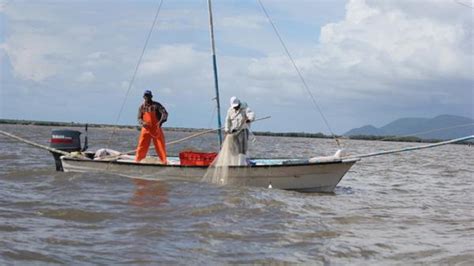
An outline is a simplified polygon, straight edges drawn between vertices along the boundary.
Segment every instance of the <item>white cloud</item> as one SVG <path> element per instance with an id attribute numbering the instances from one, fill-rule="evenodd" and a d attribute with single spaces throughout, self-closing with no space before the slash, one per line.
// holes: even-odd
<path id="1" fill-rule="evenodd" d="M 86 34 L 78 35 L 65 32 L 56 33 L 41 29 L 28 32 L 18 31 L 10 33 L 4 44 L 4 48 L 9 58 L 14 71 L 14 75 L 21 79 L 37 82 L 41 82 L 49 78 L 56 77 L 65 77 L 69 75 L 74 76 L 76 72 L 85 71 L 80 69 L 81 65 L 80 62 L 84 61 L 83 66 L 88 67 L 98 65 L 106 59 L 101 58 L 97 59 L 81 56 L 91 48 L 86 45 L 90 42 L 84 40 L 92 38 Z"/>
<path id="2" fill-rule="evenodd" d="M 208 53 L 196 51 L 191 44 L 177 44 L 175 45 L 164 45 L 156 49 L 149 51 L 141 67 L 140 74 L 144 76 L 159 74 L 165 74 L 182 73 L 185 75 L 192 74 L 199 75 L 202 62 L 206 62 L 210 59 Z"/>
<path id="3" fill-rule="evenodd" d="M 125 89 L 127 89 L 129 87 L 129 83 L 131 82 L 128 81 L 121 81 L 120 84 L 120 88 Z"/>
<path id="4" fill-rule="evenodd" d="M 39 82 L 55 77 L 60 77 L 65 78 L 65 75 L 75 76 L 78 71 L 70 71 L 79 65 L 78 63 L 82 58 L 82 53 L 91 47 L 88 46 L 96 33 L 93 26 L 72 25 L 64 22 L 62 15 L 58 6 L 50 3 L 42 5 L 37 3 L 33 3 L 33 7 L 25 8 L 21 2 L 15 3 L 9 6 L 5 16 L 9 23 L 5 36 L 5 50 L 13 68 L 13 74 L 21 80 Z"/>
<path id="5" fill-rule="evenodd" d="M 96 80 L 94 73 L 93 73 L 89 71 L 81 73 L 77 79 L 79 82 L 88 83 L 92 82 Z"/>
<path id="6" fill-rule="evenodd" d="M 245 15 L 240 15 L 236 16 L 229 16 L 223 17 L 219 23 L 219 27 L 222 28 L 234 29 L 236 28 L 247 29 L 256 30 L 260 29 L 265 25 L 267 24 L 267 20 L 264 17 L 255 15 L 251 16 Z"/>
<path id="7" fill-rule="evenodd" d="M 16 22 L 28 22 L 37 21 L 52 22 L 56 22 L 60 23 L 61 21 L 58 20 L 56 5 L 53 3 L 47 3 L 44 1 L 39 1 L 31 2 L 27 3 L 22 1 L 8 0 L 4 0 L 3 10 L 7 16 L 9 20 Z"/>
<path id="8" fill-rule="evenodd" d="M 176 44 L 172 45 L 163 45 L 158 48 L 149 50 L 146 55 L 138 73 L 137 81 L 143 83 L 141 86 L 137 84 L 138 87 L 149 87 L 155 90 L 159 89 L 163 94 L 168 95 L 188 97 L 203 97 L 212 91 L 204 88 L 212 87 L 212 69 L 211 60 L 208 52 L 204 52 L 197 50 L 190 44 Z"/>
<path id="9" fill-rule="evenodd" d="M 99 68 L 111 71 L 116 70 L 117 62 L 124 61 L 124 57 L 115 56 L 113 61 L 109 53 L 117 51 L 107 46 L 108 51 L 104 51 L 101 46 L 104 35 L 101 31 L 103 24 L 91 22 L 83 18 L 81 12 L 85 10 L 80 9 L 81 5 L 65 5 L 60 2 L 40 1 L 28 4 L 19 1 L 12 3 L 6 11 L 5 18 L 8 22 L 5 34 L 5 50 L 13 69 L 13 75 L 23 81 L 43 82 L 49 79 L 76 81 L 83 82 L 93 81 Z M 118 49 L 119 45 L 112 47 Z M 93 71 L 94 77 L 90 75 Z M 109 37 L 110 42 L 114 41 Z"/>
<path id="10" fill-rule="evenodd" d="M 158 93 L 164 94 L 168 94 L 169 95 L 173 93 L 171 92 L 173 92 L 171 88 L 166 87 L 158 89 Z"/>
<path id="11" fill-rule="evenodd" d="M 472 48 L 472 16 L 452 17 L 441 11 L 445 8 L 447 13 L 456 12 L 457 6 L 445 1 L 377 1 L 351 0 L 346 6 L 346 17 L 341 21 L 322 26 L 319 42 L 312 56 L 295 58 L 298 66 L 315 94 L 324 99 L 335 99 L 339 97 L 350 99 L 372 98 L 388 92 L 405 97 L 411 95 L 420 102 L 428 95 L 456 95 L 454 91 L 448 92 L 446 85 L 436 84 L 440 80 L 473 80 L 473 66 L 474 58 Z M 262 86 L 274 86 L 272 79 L 280 81 L 281 86 L 290 81 L 301 84 L 288 58 L 272 56 L 253 60 L 249 67 L 249 78 L 267 80 Z M 288 97 L 301 90 L 301 86 L 292 86 L 292 90 L 282 90 L 281 97 Z M 425 10 L 425 4 L 430 12 L 419 17 L 418 9 Z M 431 88 L 425 84 L 435 84 Z"/>
<path id="12" fill-rule="evenodd" d="M 89 53 L 84 59 L 83 63 L 82 63 L 84 67 L 89 68 L 93 68 L 106 67 L 114 64 L 115 63 L 113 58 L 111 57 L 109 53 L 101 51 L 97 51 L 95 52 Z"/>
<path id="13" fill-rule="evenodd" d="M 285 56 L 273 56 L 257 59 L 253 59 L 248 67 L 248 74 L 250 78 L 264 80 L 270 80 L 275 78 L 282 79 L 290 79 L 294 77 L 295 72 L 291 67 L 289 59 Z"/>
<path id="14" fill-rule="evenodd" d="M 201 30 L 207 26 L 207 22 L 206 9 L 188 9 L 184 8 L 180 9 L 171 9 L 171 10 L 163 8 L 160 13 L 158 21 L 157 28 L 159 30 L 177 31 L 194 30 L 192 31 Z M 147 20 L 144 25 L 147 25 L 144 27 L 149 27 L 150 22 Z"/>
<path id="15" fill-rule="evenodd" d="M 314 62 L 324 69 L 326 65 L 334 68 L 338 67 L 353 74 L 354 72 L 374 78 L 379 81 L 391 81 L 401 79 L 432 79 L 441 77 L 472 79 L 472 51 L 460 49 L 466 41 L 472 41 L 469 31 L 461 24 L 454 21 L 439 20 L 435 17 L 419 17 L 403 10 L 404 5 L 400 4 L 397 8 L 386 8 L 375 5 L 371 6 L 363 0 L 351 0 L 347 6 L 347 15 L 344 21 L 327 25 L 322 28 L 318 53 Z M 417 7 L 423 9 L 423 4 Z"/>
<path id="16" fill-rule="evenodd" d="M 15 75 L 26 80 L 41 81 L 56 74 L 61 69 L 60 65 L 61 57 L 57 55 L 58 50 L 63 48 L 61 40 L 52 36 L 46 36 L 39 34 L 16 34 L 8 39 L 5 44 L 5 49 L 9 57 L 13 67 Z"/>
<path id="17" fill-rule="evenodd" d="M 101 59 L 105 57 L 105 53 L 100 51 L 96 51 L 98 52 L 89 53 L 91 54 L 87 55 L 87 58 L 92 60 L 96 60 Z"/>

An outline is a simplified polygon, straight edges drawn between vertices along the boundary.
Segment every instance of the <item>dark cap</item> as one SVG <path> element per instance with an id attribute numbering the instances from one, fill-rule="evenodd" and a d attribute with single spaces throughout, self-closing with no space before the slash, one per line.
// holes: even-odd
<path id="1" fill-rule="evenodd" d="M 146 96 L 153 97 L 152 92 L 149 90 L 145 90 L 144 95 L 142 96 Z"/>

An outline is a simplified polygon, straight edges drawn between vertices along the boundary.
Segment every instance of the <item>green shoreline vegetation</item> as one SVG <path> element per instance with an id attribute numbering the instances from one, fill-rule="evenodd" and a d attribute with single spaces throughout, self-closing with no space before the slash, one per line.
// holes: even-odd
<path id="1" fill-rule="evenodd" d="M 342 139 L 385 141 L 404 142 L 433 143 L 443 141 L 436 139 L 423 139 L 413 136 L 381 136 L 365 135 L 343 136 L 338 135 L 335 137 Z M 40 121 L 30 120 L 0 119 L 0 124 L 21 125 L 49 126 L 66 127 L 85 127 L 86 123 L 68 122 Z M 268 131 L 262 132 L 258 132 L 254 131 L 253 133 L 257 136 L 287 137 L 302 138 L 312 138 L 331 139 L 333 136 L 320 133 L 292 132 L 272 132 Z M 131 129 L 137 129 L 137 126 L 127 125 L 117 125 L 103 124 L 87 123 L 88 127 L 97 128 L 108 128 Z M 209 129 L 198 128 L 163 127 L 167 131 L 192 132 L 199 132 Z M 472 145 L 471 141 L 466 141 L 458 143 Z"/>

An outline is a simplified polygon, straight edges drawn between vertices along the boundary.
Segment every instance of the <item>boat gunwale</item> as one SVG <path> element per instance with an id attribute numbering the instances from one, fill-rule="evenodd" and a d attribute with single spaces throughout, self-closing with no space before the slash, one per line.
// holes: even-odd
<path id="1" fill-rule="evenodd" d="M 153 167 L 163 167 L 186 168 L 192 168 L 205 169 L 210 167 L 208 166 L 187 165 L 169 164 L 142 163 L 133 162 L 121 161 L 89 160 L 91 159 L 73 158 L 65 156 L 61 156 L 61 160 L 72 161 L 77 161 L 99 163 L 107 164 L 128 165 L 142 166 Z M 360 160 L 360 158 L 356 158 L 346 159 L 343 158 L 338 160 L 333 161 L 321 162 L 298 162 L 286 164 L 260 165 L 233 166 L 229 166 L 229 168 L 265 168 L 293 167 L 313 166 L 318 165 L 326 165 L 344 163 L 354 163 Z"/>

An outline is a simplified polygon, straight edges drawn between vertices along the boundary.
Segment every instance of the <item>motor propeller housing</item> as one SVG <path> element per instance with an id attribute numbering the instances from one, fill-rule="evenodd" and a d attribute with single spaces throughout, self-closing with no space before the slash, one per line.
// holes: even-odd
<path id="1" fill-rule="evenodd" d="M 52 130 L 50 142 L 50 147 L 59 150 L 67 152 L 78 152 L 82 151 L 80 138 L 81 132 L 74 130 L 62 129 L 60 130 Z M 52 152 L 56 165 L 56 171 L 63 171 L 62 164 L 60 158 L 61 154 L 56 153 Z"/>

